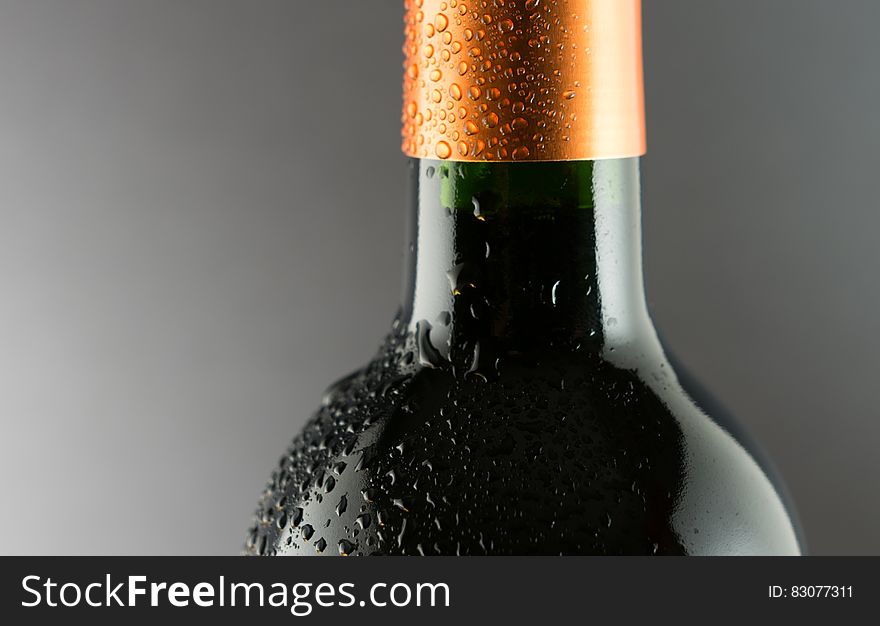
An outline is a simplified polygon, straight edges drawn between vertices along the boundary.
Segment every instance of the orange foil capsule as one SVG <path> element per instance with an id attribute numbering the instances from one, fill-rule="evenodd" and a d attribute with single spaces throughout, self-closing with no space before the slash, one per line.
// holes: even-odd
<path id="1" fill-rule="evenodd" d="M 553 161 L 632 157 L 645 153 L 645 135 L 640 0 L 405 0 L 404 83 L 402 149 L 410 157 L 465 161 Z"/>

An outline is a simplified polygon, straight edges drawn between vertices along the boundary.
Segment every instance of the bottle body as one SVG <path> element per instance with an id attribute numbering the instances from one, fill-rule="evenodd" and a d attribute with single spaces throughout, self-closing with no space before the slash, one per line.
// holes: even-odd
<path id="1" fill-rule="evenodd" d="M 245 550 L 249 554 L 424 554 L 798 554 L 799 540 L 779 491 L 746 446 L 686 392 L 664 354 L 645 307 L 642 290 L 637 159 L 613 159 L 590 162 L 495 164 L 412 161 L 410 252 L 402 309 L 375 360 L 329 389 L 319 410 L 282 458 L 263 495 Z"/>

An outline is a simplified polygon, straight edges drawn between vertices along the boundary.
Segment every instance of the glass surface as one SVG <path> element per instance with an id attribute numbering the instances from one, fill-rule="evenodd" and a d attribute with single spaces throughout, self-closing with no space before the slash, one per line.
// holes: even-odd
<path id="1" fill-rule="evenodd" d="M 411 161 L 409 250 L 402 308 L 375 359 L 328 390 L 321 407 L 282 458 L 263 495 L 245 550 L 248 554 L 662 554 L 798 554 L 798 535 L 770 474 L 750 453 L 738 428 L 719 412 L 707 415 L 710 404 L 692 382 L 687 392 L 663 351 L 644 304 L 637 158 L 589 162 L 479 163 Z"/>

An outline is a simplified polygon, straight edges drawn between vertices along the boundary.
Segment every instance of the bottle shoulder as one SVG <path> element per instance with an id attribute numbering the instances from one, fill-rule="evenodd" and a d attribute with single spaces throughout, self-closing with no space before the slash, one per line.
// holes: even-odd
<path id="1" fill-rule="evenodd" d="M 508 355 L 488 368 L 430 367 L 392 341 L 366 366 L 328 389 L 320 409 L 290 447 L 267 489 L 248 549 L 297 554 L 328 550 L 401 554 L 657 554 L 789 552 L 793 546 L 762 527 L 788 524 L 786 514 L 765 474 L 736 439 L 712 421 L 682 390 L 672 373 L 651 384 L 638 372 L 619 368 L 595 354 L 560 351 Z M 279 526 L 279 501 L 294 508 Z M 710 490 L 701 487 L 712 476 Z"/>

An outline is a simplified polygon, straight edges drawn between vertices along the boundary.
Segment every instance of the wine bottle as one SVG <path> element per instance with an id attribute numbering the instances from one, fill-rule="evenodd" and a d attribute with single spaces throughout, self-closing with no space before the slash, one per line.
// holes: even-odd
<path id="1" fill-rule="evenodd" d="M 646 309 L 641 264 L 639 158 L 645 151 L 640 0 L 405 0 L 403 151 L 409 158 L 409 237 L 402 305 L 375 359 L 328 389 L 321 406 L 282 457 L 265 490 L 244 547 L 248 555 L 481 555 L 485 554 L 684 555 L 799 554 L 800 539 L 780 486 L 740 431 L 675 370 L 665 353 Z"/>

